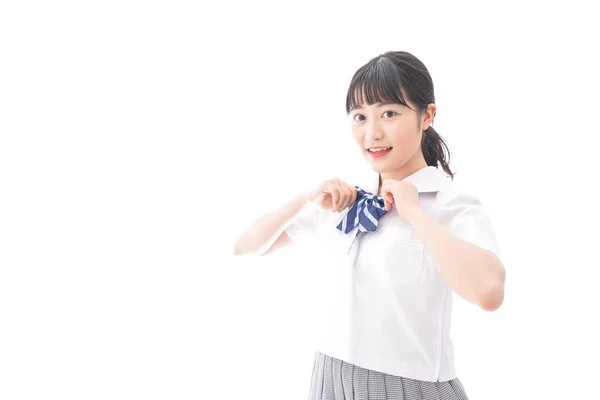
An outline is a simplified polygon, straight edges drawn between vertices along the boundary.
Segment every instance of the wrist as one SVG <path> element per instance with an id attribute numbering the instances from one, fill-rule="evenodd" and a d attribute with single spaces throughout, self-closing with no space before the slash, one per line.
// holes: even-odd
<path id="1" fill-rule="evenodd" d="M 416 208 L 412 210 L 408 213 L 407 218 L 407 222 L 414 228 L 412 229 L 418 230 L 422 224 L 422 223 L 428 216 L 428 215 L 425 210 L 421 207 L 414 207 Z"/>
<path id="2" fill-rule="evenodd" d="M 311 203 L 310 194 L 309 192 L 301 192 L 301 193 L 297 195 L 295 199 L 294 199 L 297 204 L 303 207 Z"/>

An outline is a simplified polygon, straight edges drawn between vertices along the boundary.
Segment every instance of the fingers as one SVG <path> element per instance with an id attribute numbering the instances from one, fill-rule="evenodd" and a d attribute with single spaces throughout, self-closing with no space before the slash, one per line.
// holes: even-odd
<path id="1" fill-rule="evenodd" d="M 336 182 L 328 182 L 327 187 L 328 190 L 331 195 L 331 202 L 332 206 L 331 211 L 335 211 L 337 208 L 337 206 L 340 196 L 339 188 L 337 187 Z"/>
<path id="2" fill-rule="evenodd" d="M 354 204 L 357 200 L 358 191 L 357 191 L 356 187 L 352 185 L 347 185 L 349 186 L 350 194 L 349 202 L 348 207 Z"/>
<path id="3" fill-rule="evenodd" d="M 355 187 L 344 182 L 337 178 L 333 178 L 323 183 L 322 191 L 329 194 L 331 197 L 331 212 L 340 212 L 352 205 L 356 201 L 357 191 Z"/>
<path id="4" fill-rule="evenodd" d="M 388 212 L 394 207 L 394 203 L 385 198 L 384 197 L 385 208 Z"/>
<path id="5" fill-rule="evenodd" d="M 393 195 L 388 189 L 385 185 L 382 185 L 382 196 L 384 200 L 386 211 L 390 211 L 394 204 L 394 199 Z"/>
<path id="6" fill-rule="evenodd" d="M 334 210 L 336 212 L 340 212 L 347 208 L 351 203 L 352 193 L 348 185 L 341 181 L 337 184 L 337 188 L 339 193 L 339 197 L 338 202 Z"/>

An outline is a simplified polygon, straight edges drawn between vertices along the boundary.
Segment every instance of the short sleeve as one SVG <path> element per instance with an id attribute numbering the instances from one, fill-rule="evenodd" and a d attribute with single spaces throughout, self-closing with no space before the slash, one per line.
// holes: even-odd
<path id="1" fill-rule="evenodd" d="M 457 191 L 450 191 L 450 193 L 438 193 L 442 200 L 438 204 L 437 212 L 439 213 L 441 222 L 448 228 L 451 233 L 458 237 L 493 253 L 500 258 L 500 251 L 498 242 L 491 222 L 485 208 L 478 198 L 471 194 Z"/>
<path id="2" fill-rule="evenodd" d="M 300 210 L 292 220 L 290 224 L 286 227 L 285 232 L 293 242 L 301 244 L 313 241 L 316 237 L 320 221 L 322 216 L 321 210 L 318 206 L 311 204 L 306 205 L 301 211 Z"/>

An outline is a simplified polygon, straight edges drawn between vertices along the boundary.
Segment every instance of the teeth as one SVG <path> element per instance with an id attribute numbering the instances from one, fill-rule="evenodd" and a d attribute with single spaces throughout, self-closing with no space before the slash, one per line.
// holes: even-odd
<path id="1" fill-rule="evenodd" d="M 373 149 L 369 149 L 369 151 L 373 152 L 377 152 L 386 151 L 390 149 L 391 149 L 391 147 L 389 148 L 383 148 Z"/>

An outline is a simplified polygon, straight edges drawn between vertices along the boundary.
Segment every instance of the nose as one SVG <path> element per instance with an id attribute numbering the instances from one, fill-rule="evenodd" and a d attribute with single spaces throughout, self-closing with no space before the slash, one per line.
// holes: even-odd
<path id="1" fill-rule="evenodd" d="M 368 141 L 373 141 L 381 139 L 383 137 L 383 133 L 380 125 L 376 119 L 371 119 L 371 120 L 367 122 L 366 126 L 365 139 Z"/>

